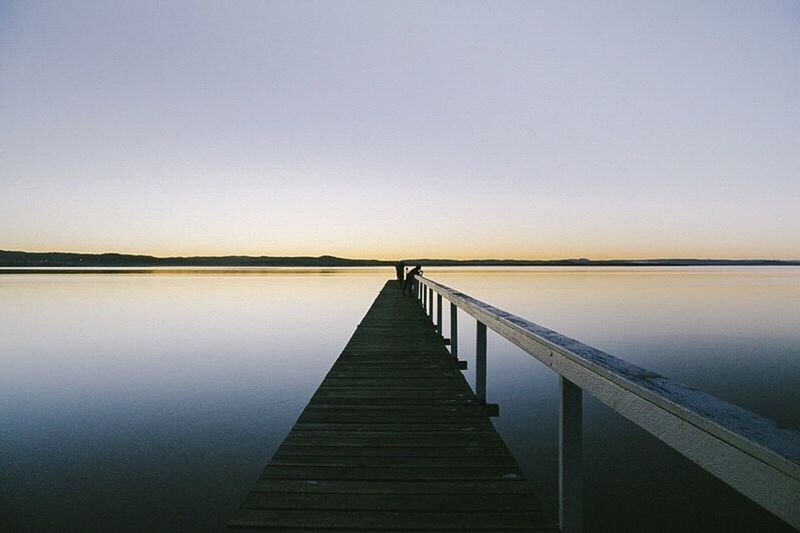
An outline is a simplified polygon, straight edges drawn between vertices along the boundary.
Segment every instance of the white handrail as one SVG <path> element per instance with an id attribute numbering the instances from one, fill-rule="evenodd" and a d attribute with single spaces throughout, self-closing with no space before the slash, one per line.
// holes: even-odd
<path id="1" fill-rule="evenodd" d="M 583 343 L 485 303 L 461 292 L 421 276 L 417 276 L 418 281 L 522 349 L 550 367 L 564 379 L 588 392 L 613 409 L 646 430 L 732 487 L 794 527 L 800 529 L 800 433 L 780 428 L 772 421 L 710 395 L 634 365 Z M 569 465 L 568 471 L 574 470 L 575 465 Z"/>

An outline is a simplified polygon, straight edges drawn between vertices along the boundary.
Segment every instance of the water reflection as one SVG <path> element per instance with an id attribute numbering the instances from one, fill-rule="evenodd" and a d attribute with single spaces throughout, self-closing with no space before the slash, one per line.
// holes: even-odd
<path id="1" fill-rule="evenodd" d="M 189 272 L 128 272 L 118 275 L 100 274 L 0 275 L 0 521 L 0 529 L 41 531 L 86 529 L 177 531 L 218 530 L 252 484 L 340 352 L 386 279 L 393 276 L 391 269 L 242 269 L 222 273 L 193 269 Z M 800 428 L 800 268 L 567 269 L 427 269 L 427 276 L 633 362 L 740 405 L 795 429 Z M 654 439 L 587 396 L 585 405 L 586 509 L 588 531 L 687 530 L 782 530 L 777 522 Z M 547 503 L 554 506 L 556 482 L 557 379 L 550 370 L 490 332 L 488 338 L 488 400 L 502 404 L 502 417 L 492 419 Z M 474 384 L 475 320 L 459 314 L 459 355 L 471 365 L 466 374 Z M 445 336 L 449 330 L 449 312 L 444 312 Z"/>
<path id="2" fill-rule="evenodd" d="M 20 275 L 0 276 L 0 456 L 2 463 L 1 514 L 6 530 L 54 531 L 118 530 L 219 530 L 258 475 L 347 341 L 386 278 L 384 271 L 295 272 L 283 270 L 255 275 L 151 274 Z"/>

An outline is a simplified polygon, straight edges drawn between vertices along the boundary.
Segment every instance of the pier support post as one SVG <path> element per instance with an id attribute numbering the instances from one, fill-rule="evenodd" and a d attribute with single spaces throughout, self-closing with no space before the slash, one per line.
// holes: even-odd
<path id="1" fill-rule="evenodd" d="M 577 385 L 560 376 L 559 450 L 559 520 L 562 533 L 580 533 L 582 529 L 582 478 L 581 467 L 582 445 L 582 390 Z"/>
<path id="2" fill-rule="evenodd" d="M 433 320 L 433 291 L 430 287 L 426 290 L 428 290 L 427 301 L 427 313 L 429 317 Z"/>
<path id="3" fill-rule="evenodd" d="M 487 343 L 487 326 L 483 323 L 477 320 L 476 343 L 476 395 L 479 400 L 485 404 L 486 401 Z"/>
<path id="4" fill-rule="evenodd" d="M 442 319 L 443 314 L 442 309 L 443 298 L 441 294 L 437 293 L 436 303 L 437 309 L 437 314 L 436 331 L 441 335 L 443 334 Z"/>
<path id="5" fill-rule="evenodd" d="M 450 302 L 450 320 L 451 356 L 458 358 L 458 339 L 457 316 L 457 307 L 454 303 Z"/>

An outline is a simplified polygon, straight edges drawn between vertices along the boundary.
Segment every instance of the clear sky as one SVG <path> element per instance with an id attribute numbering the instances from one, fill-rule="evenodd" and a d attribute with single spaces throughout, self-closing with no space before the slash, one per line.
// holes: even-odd
<path id="1" fill-rule="evenodd" d="M 125 2 L 0 2 L 0 249 L 171 254 L 333 255 L 382 258 L 415 257 L 621 258 L 662 257 L 800 258 L 800 3 L 793 0 L 650 2 L 406 2 L 183 2 Z"/>

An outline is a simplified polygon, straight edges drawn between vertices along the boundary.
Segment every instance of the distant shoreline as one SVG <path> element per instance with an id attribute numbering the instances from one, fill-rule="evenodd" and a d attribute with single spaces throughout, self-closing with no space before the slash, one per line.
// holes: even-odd
<path id="1" fill-rule="evenodd" d="M 325 255 L 316 257 L 308 256 L 208 256 L 186 257 L 158 257 L 146 255 L 119 254 L 115 253 L 89 254 L 62 252 L 29 252 L 0 250 L 0 267 L 12 268 L 73 267 L 129 268 L 170 267 L 357 267 L 378 266 L 393 267 L 397 261 L 369 259 L 352 259 Z M 465 260 L 413 258 L 403 260 L 406 265 L 441 266 L 618 266 L 632 267 L 653 266 L 800 266 L 800 260 L 734 259 L 692 259 L 688 258 L 592 260 L 587 259 L 531 260 L 501 259 L 475 259 Z"/>

